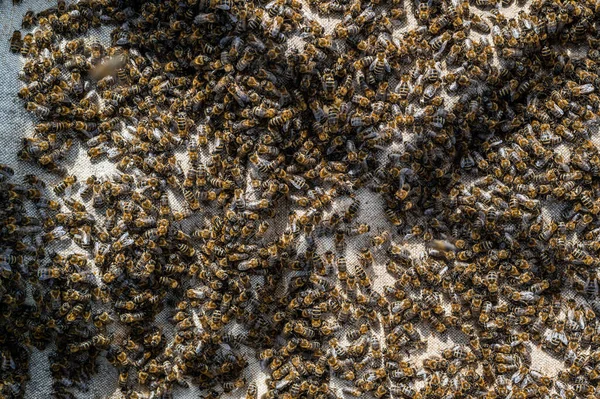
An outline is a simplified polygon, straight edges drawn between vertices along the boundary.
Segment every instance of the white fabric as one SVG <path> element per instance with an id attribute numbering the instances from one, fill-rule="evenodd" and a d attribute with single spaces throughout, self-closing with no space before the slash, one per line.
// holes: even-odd
<path id="1" fill-rule="evenodd" d="M 21 5 L 13 6 L 11 0 L 4 0 L 0 5 L 0 162 L 11 165 L 16 171 L 15 179 L 19 179 L 26 173 L 36 173 L 49 184 L 56 182 L 57 178 L 28 163 L 17 161 L 16 155 L 21 146 L 21 138 L 33 133 L 33 117 L 25 111 L 22 101 L 16 95 L 21 86 L 18 76 L 24 58 L 9 52 L 9 39 L 14 29 L 19 29 L 23 14 L 29 9 L 39 11 L 56 4 L 45 0 L 25 0 Z M 26 397 L 34 399 L 48 397 L 51 393 L 51 382 L 47 356 L 53 349 L 49 348 L 42 352 L 33 349 L 31 359 L 31 381 L 27 384 Z M 82 398 L 114 398 L 121 397 L 116 385 L 118 373 L 104 360 L 100 365 L 100 372 L 91 383 L 89 392 L 77 395 Z M 67 164 L 71 172 L 81 180 L 91 174 L 100 175 L 110 175 L 116 171 L 108 160 L 91 163 L 79 144 L 72 152 Z M 359 192 L 362 208 L 358 221 L 370 223 L 372 233 L 389 226 L 383 217 L 381 200 L 369 192 Z M 439 354 L 443 349 L 450 348 L 456 343 L 465 344 L 464 337 L 451 337 L 443 342 L 438 335 L 432 335 L 426 330 L 419 330 L 427 342 L 426 350 L 416 353 L 405 359 L 419 368 L 423 358 Z M 553 376 L 563 367 L 561 362 L 535 347 L 531 347 L 533 362 L 532 367 Z M 244 374 L 248 382 L 256 381 L 259 386 L 259 395 L 265 392 L 264 375 L 254 353 L 248 353 L 249 366 Z M 375 282 L 376 286 L 380 287 L 391 282 L 388 278 L 382 259 L 379 259 L 373 270 L 380 271 Z M 406 0 L 405 5 L 408 9 L 408 22 L 393 34 L 397 36 L 414 26 L 415 21 L 410 9 L 412 1 Z M 200 391 L 194 388 L 188 390 L 176 389 L 174 396 L 182 398 L 199 398 Z M 318 18 L 330 33 L 338 20 L 332 18 Z M 352 262 L 352 251 L 361 245 L 361 241 L 349 242 L 348 261 Z M 96 38 L 106 39 L 109 31 L 105 29 L 92 31 Z M 504 14 L 513 15 L 521 8 L 514 5 L 507 9 L 503 9 Z M 242 397 L 245 391 L 239 390 L 223 397 Z M 412 252 L 417 256 L 423 249 L 423 245 L 415 244 Z M 322 250 L 326 250 L 334 244 L 329 239 L 323 242 Z M 307 12 L 311 18 L 317 18 L 313 13 Z M 163 327 L 168 330 L 170 325 L 166 322 Z M 296 39 L 291 42 L 296 45 L 300 41 Z"/>

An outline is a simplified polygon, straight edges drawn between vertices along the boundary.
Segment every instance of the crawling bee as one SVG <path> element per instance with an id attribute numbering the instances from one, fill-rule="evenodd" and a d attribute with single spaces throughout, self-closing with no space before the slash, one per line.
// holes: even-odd
<path id="1" fill-rule="evenodd" d="M 15 30 L 12 35 L 10 39 L 10 51 L 14 53 L 19 53 L 23 44 L 22 35 L 20 31 L 19 30 Z"/>
<path id="2" fill-rule="evenodd" d="M 70 191 L 71 187 L 77 182 L 77 177 L 74 175 L 69 175 L 59 183 L 53 187 L 53 191 L 57 196 L 61 196 L 69 191 Z"/>
<path id="3" fill-rule="evenodd" d="M 385 245 L 390 242 L 390 233 L 385 230 L 381 232 L 381 234 L 374 236 L 371 238 L 371 242 L 374 247 L 381 247 Z"/>
<path id="4" fill-rule="evenodd" d="M 64 228 L 60 226 L 61 227 L 57 227 L 50 232 L 43 235 L 42 238 L 45 243 L 46 243 L 61 239 L 61 238 L 66 237 L 67 232 Z"/>
<path id="5" fill-rule="evenodd" d="M 30 29 L 37 22 L 37 18 L 35 12 L 31 10 L 28 10 L 24 15 L 22 19 L 21 25 L 23 29 Z"/>

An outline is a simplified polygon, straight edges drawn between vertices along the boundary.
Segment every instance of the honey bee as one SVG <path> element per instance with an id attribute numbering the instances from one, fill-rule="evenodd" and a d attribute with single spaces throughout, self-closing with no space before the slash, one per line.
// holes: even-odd
<path id="1" fill-rule="evenodd" d="M 14 53 L 19 53 L 23 44 L 22 34 L 19 30 L 15 30 L 12 35 L 10 39 L 10 51 Z"/>
<path id="2" fill-rule="evenodd" d="M 369 67 L 369 70 L 373 72 L 378 80 L 382 80 L 384 73 L 388 73 L 391 71 L 391 67 L 386 57 L 384 52 L 378 52 L 375 59 Z"/>
<path id="3" fill-rule="evenodd" d="M 36 14 L 31 10 L 28 10 L 24 15 L 22 19 L 21 25 L 23 29 L 30 29 L 35 23 L 36 25 L 37 19 Z"/>
<path id="4" fill-rule="evenodd" d="M 70 188 L 77 182 L 77 178 L 75 175 L 72 175 L 68 176 L 64 179 L 58 184 L 53 187 L 53 189 L 54 193 L 58 196 L 65 194 L 69 195 L 70 194 L 66 191 L 70 191 Z"/>
<path id="5" fill-rule="evenodd" d="M 252 382 L 248 384 L 248 387 L 245 395 L 245 399 L 257 399 L 258 395 L 258 391 L 257 386 L 255 382 Z"/>
<path id="6" fill-rule="evenodd" d="M 381 247 L 385 245 L 390 242 L 390 236 L 389 232 L 384 230 L 385 231 L 382 231 L 380 235 L 374 236 L 371 240 L 373 246 L 376 247 Z"/>
<path id="7" fill-rule="evenodd" d="M 46 198 L 42 178 L 26 177 L 25 188 L 11 182 L 13 169 L 0 167 L 0 185 L 4 187 L 0 279 L 10 280 L 3 302 L 12 318 L 0 328 L 40 341 L 51 330 L 67 332 L 72 341 L 57 356 L 76 360 L 76 369 L 55 361 L 52 375 L 70 374 L 52 386 L 75 386 L 92 374 L 94 357 L 105 355 L 119 370 L 119 386 L 130 397 L 142 397 L 138 384 L 152 396 L 169 396 L 175 383 L 182 385 L 192 376 L 210 398 L 245 387 L 241 344 L 257 348 L 268 373 L 265 398 L 337 397 L 329 374 L 347 381 L 342 395 L 378 397 L 466 396 L 495 389 L 487 396 L 547 397 L 552 384 L 528 367 L 526 344 L 530 340 L 566 356 L 567 369 L 557 377 L 557 394 L 568 397 L 593 394 L 594 367 L 582 348 L 600 342 L 592 326 L 598 283 L 592 268 L 598 263 L 594 216 L 600 212 L 593 178 L 600 173 L 600 158 L 590 136 L 600 102 L 595 92 L 596 43 L 586 7 L 571 3 L 555 11 L 537 0 L 512 20 L 497 10 L 511 1 L 477 0 L 474 6 L 490 8 L 490 25 L 466 3 L 417 2 L 414 11 L 418 26 L 394 36 L 391 19 L 406 19 L 406 9 L 396 0 L 381 14 L 378 1 L 310 3 L 321 13 L 339 13 L 342 19 L 329 35 L 319 23 L 306 17 L 298 0 L 280 0 L 240 7 L 229 0 L 216 0 L 196 9 L 194 1 L 143 3 L 132 20 L 125 9 L 102 3 L 60 4 L 45 12 L 26 15 L 27 24 L 40 27 L 10 48 L 25 57 L 18 96 L 39 121 L 32 138 L 25 139 L 19 157 L 67 175 L 61 162 L 74 141 L 84 137 L 90 159 L 105 157 L 122 172 L 117 176 L 91 177 L 82 184 L 81 202 L 70 195 L 77 182 L 71 173 L 52 189 L 69 210 Z M 424 347 L 420 321 L 439 334 L 460 326 L 469 343 L 442 351 L 441 357 L 424 359 L 421 372 L 403 360 L 404 352 Z M 48 243 L 69 238 L 92 252 L 102 283 L 98 286 L 86 255 L 43 256 Z M 51 306 L 55 320 L 39 322 L 39 311 L 21 311 L 23 283 L 31 274 L 42 286 L 32 295 L 40 308 Z M 129 325 L 125 336 L 116 340 L 106 332 L 114 316 L 87 309 L 93 299 L 115 307 L 117 321 Z M 359 195 L 368 192 L 380 199 L 388 228 L 369 234 L 371 209 Z M 168 320 L 175 328 L 171 343 L 155 328 L 145 326 L 166 303 L 176 309 Z M 88 28 L 113 23 L 112 47 L 80 40 Z M 582 307 L 553 294 L 569 283 L 590 303 Z M 379 294 L 369 268 L 377 275 L 382 262 L 392 281 Z M 575 59 L 560 47 L 585 40 L 591 50 Z M 0 343 L 0 352 L 10 381 L 16 351 Z M 298 30 L 306 45 L 286 51 L 286 39 Z M 287 227 L 271 220 L 286 205 L 291 206 Z M 541 200 L 556 201 L 564 212 L 548 215 Z M 491 66 L 495 46 L 506 61 L 506 68 Z M 412 256 L 407 247 L 425 241 L 424 257 Z M 174 156 L 185 144 L 189 169 Z M 24 215 L 22 201 L 39 209 L 35 217 Z M 170 190 L 185 200 L 181 209 L 169 201 Z M 86 209 L 88 202 L 105 214 L 97 220 Z M 246 398 L 257 398 L 258 385 L 249 383 Z M 569 148 L 570 156 L 553 155 L 556 146 Z M 386 340 L 384 347 L 375 336 L 379 322 Z M 233 322 L 248 327 L 242 332 L 229 332 Z M 8 384 L 1 393 L 20 397 Z M 509 323 L 528 332 L 510 333 Z M 446 102 L 443 90 L 459 99 Z M 408 243 L 391 241 L 395 233 Z M 468 37 L 471 28 L 483 38 Z M 336 207 L 339 201 L 348 201 L 340 212 Z M 563 279 L 554 278 L 560 264 Z M 443 59 L 452 71 L 442 71 Z"/>

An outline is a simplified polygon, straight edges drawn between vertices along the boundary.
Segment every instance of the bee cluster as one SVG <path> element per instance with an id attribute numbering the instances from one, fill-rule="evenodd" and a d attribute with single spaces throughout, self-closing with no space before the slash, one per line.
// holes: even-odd
<path id="1" fill-rule="evenodd" d="M 24 187 L 6 182 L 14 174 L 8 166 L 1 169 L 2 228 L 1 295 L 6 308 L 0 320 L 2 362 L 0 392 L 7 397 L 21 396 L 28 373 L 28 346 L 51 347 L 52 394 L 63 399 L 86 390 L 102 356 L 118 371 L 118 387 L 127 398 L 169 397 L 176 387 L 198 386 L 209 399 L 231 392 L 257 399 L 260 386 L 266 385 L 265 398 L 452 398 L 457 397 L 518 398 L 595 397 L 600 373 L 600 305 L 597 268 L 600 264 L 600 154 L 592 139 L 599 121 L 600 2 L 534 0 L 512 19 L 502 12 L 512 2 L 494 0 L 389 2 L 275 0 L 267 4 L 230 0 L 149 1 L 83 0 L 71 4 L 60 0 L 54 8 L 24 15 L 23 28 L 34 32 L 12 34 L 10 50 L 24 57 L 19 96 L 37 121 L 18 156 L 62 178 L 49 192 L 39 178 L 28 176 Z M 119 172 L 110 176 L 75 176 L 64 161 L 78 144 L 84 146 L 91 161 L 109 159 Z M 416 363 L 412 355 L 426 349 L 428 335 L 459 335 L 462 342 Z M 380 198 L 389 228 L 375 231 L 363 214 L 365 192 Z M 564 361 L 564 369 L 553 376 L 539 370 L 531 356 L 534 345 Z M 248 350 L 255 350 L 267 380 L 247 381 Z M 110 46 L 85 38 L 90 28 L 113 25 Z M 341 17 L 331 33 L 305 13 L 306 6 L 321 14 Z M 80 249 L 52 253 L 51 249 L 68 239 Z M 425 243 L 426 253 L 417 257 L 408 250 L 411 243 Z M 39 215 L 29 218 L 21 202 L 31 201 Z M 411 13 L 417 26 L 396 35 Z M 29 283 L 34 301 L 25 301 Z M 383 274 L 388 285 L 377 284 Z"/>
<path id="2" fill-rule="evenodd" d="M 27 302 L 27 292 L 30 287 L 36 300 L 40 293 L 40 285 L 36 283 L 36 273 L 39 267 L 39 263 L 46 255 L 42 248 L 42 239 L 40 235 L 43 231 L 42 222 L 48 213 L 60 206 L 57 202 L 50 200 L 44 184 L 33 175 L 26 175 L 22 185 L 13 181 L 14 170 L 6 164 L 0 164 L 0 305 L 2 311 L 0 317 L 0 395 L 4 397 L 18 397 L 23 394 L 25 385 L 29 378 L 29 355 L 31 346 L 43 347 L 48 317 L 43 310 Z"/>

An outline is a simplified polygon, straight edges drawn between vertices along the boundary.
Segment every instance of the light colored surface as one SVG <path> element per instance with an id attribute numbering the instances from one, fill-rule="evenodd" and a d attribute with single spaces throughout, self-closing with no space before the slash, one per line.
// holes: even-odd
<path id="1" fill-rule="evenodd" d="M 8 39 L 14 29 L 20 26 L 21 16 L 29 9 L 38 11 L 55 4 L 45 0 L 27 0 L 18 6 L 12 6 L 12 1 L 6 0 L 0 3 L 0 112 L 0 163 L 7 163 L 15 168 L 18 180 L 23 174 L 35 172 L 51 184 L 57 180 L 55 176 L 50 175 L 29 164 L 17 160 L 16 155 L 20 147 L 21 138 L 30 134 L 33 128 L 32 117 L 24 110 L 22 102 L 15 96 L 22 84 L 17 78 L 23 62 L 22 57 L 10 53 L 8 49 Z M 26 397 L 35 399 L 49 396 L 51 391 L 51 382 L 49 373 L 47 356 L 51 352 L 50 348 L 42 352 L 33 349 L 31 360 L 31 381 L 27 384 Z M 68 166 L 80 179 L 93 174 L 100 175 L 113 173 L 114 169 L 107 160 L 91 164 L 81 146 L 77 145 L 71 150 Z M 116 390 L 116 371 L 109 365 L 104 361 L 100 365 L 101 373 L 95 378 L 88 392 L 78 396 L 84 398 L 121 397 Z M 372 232 L 389 226 L 383 217 L 381 200 L 377 196 L 363 192 L 359 194 L 362 206 L 359 222 L 369 222 Z M 426 350 L 407 357 L 407 361 L 414 362 L 416 367 L 420 367 L 423 358 L 439 354 L 444 349 L 452 347 L 455 343 L 464 343 L 460 336 L 451 334 L 442 340 L 438 335 L 428 335 L 427 330 L 420 330 L 427 342 Z M 554 376 L 563 364 L 538 349 L 532 347 L 533 367 Z M 265 392 L 264 375 L 253 353 L 248 353 L 249 366 L 245 375 L 248 381 L 256 381 L 259 385 L 259 394 Z M 375 284 L 379 287 L 390 282 L 382 260 L 378 258 L 373 270 L 376 274 Z M 197 398 L 200 392 L 196 389 L 184 390 L 175 390 L 175 397 L 188 398 Z M 329 18 L 321 20 L 328 31 L 332 30 L 337 20 Z M 423 245 L 415 243 L 410 245 L 414 255 L 423 254 Z M 322 241 L 321 251 L 326 251 L 333 245 L 330 238 Z M 365 237 L 350 243 L 350 249 L 364 245 Z M 239 391 L 225 397 L 241 397 L 243 392 Z M 404 26 L 394 34 L 400 34 L 411 26 Z M 354 251 L 350 250 L 347 257 L 351 264 Z M 170 329 L 169 323 L 165 323 L 164 328 Z M 414 20 L 409 12 L 409 21 Z M 406 1 L 408 7 L 411 1 Z"/>

